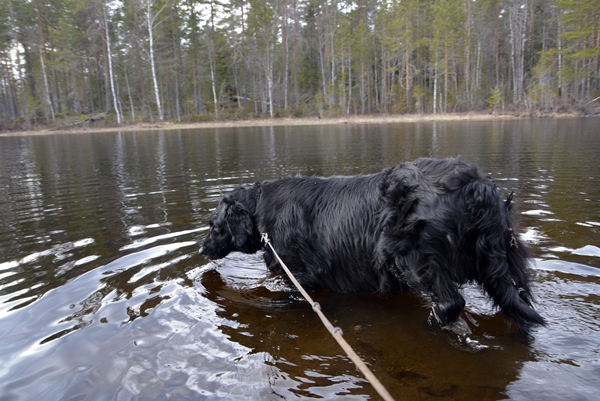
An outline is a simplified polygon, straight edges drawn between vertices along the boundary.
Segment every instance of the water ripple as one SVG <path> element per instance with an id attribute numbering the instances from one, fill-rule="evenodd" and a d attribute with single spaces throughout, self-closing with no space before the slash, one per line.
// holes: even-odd
<path id="1" fill-rule="evenodd" d="M 600 385 L 599 350 L 600 260 L 597 240 L 600 226 L 599 119 L 584 119 L 443 123 L 241 128 L 195 131 L 139 132 L 0 138 L 0 361 L 0 394 L 7 399 L 244 399 L 376 399 L 376 395 L 340 350 L 309 307 L 281 275 L 268 272 L 260 255 L 233 254 L 218 263 L 209 263 L 197 252 L 211 211 L 223 195 L 238 186 L 289 175 L 367 174 L 421 156 L 460 156 L 494 178 L 504 196 L 514 191 L 519 231 L 536 257 L 533 271 L 536 308 L 550 323 L 523 336 L 508 324 L 477 285 L 461 289 L 468 303 L 456 331 L 444 330 L 428 322 L 428 301 L 413 293 L 383 297 L 366 294 L 337 294 L 325 291 L 314 294 L 329 318 L 344 331 L 345 337 L 393 394 L 405 399 L 594 399 Z"/>

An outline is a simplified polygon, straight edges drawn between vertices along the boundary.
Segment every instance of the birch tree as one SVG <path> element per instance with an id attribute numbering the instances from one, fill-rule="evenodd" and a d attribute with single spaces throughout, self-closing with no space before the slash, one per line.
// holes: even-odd
<path id="1" fill-rule="evenodd" d="M 213 98 L 215 118 L 219 120 L 219 106 L 217 89 L 218 85 L 217 76 L 217 58 L 215 21 L 217 11 L 215 1 L 210 0 L 209 4 L 210 8 L 209 20 L 207 26 L 208 55 L 210 67 L 211 85 Z"/>
<path id="2" fill-rule="evenodd" d="M 152 0 L 146 0 L 146 21 L 148 30 L 149 46 L 149 55 L 151 66 L 151 71 L 154 88 L 155 98 L 157 106 L 159 122 L 164 120 L 164 115 L 162 105 L 160 98 L 160 94 L 155 63 L 154 36 L 154 31 L 157 18 L 165 8 L 169 2 L 168 0 L 157 13 L 153 15 L 152 6 Z"/>
<path id="3" fill-rule="evenodd" d="M 102 2 L 102 8 L 104 31 L 105 35 L 104 39 L 106 42 L 109 74 L 110 90 L 112 94 L 113 106 L 116 114 L 117 120 L 117 124 L 121 126 L 122 120 L 122 116 L 117 98 L 117 92 L 115 84 L 114 74 L 112 62 L 112 54 L 108 24 L 108 20 L 106 12 L 106 5 Z"/>
<path id="4" fill-rule="evenodd" d="M 43 110 L 49 110 L 53 123 L 55 120 L 55 116 L 54 107 L 50 95 L 50 91 L 46 69 L 45 56 L 44 48 L 46 44 L 46 36 L 43 28 L 44 26 L 39 1 L 36 1 L 35 5 L 38 23 L 39 31 L 39 40 L 38 47 L 42 74 L 43 78 L 44 86 L 44 96 L 47 108 Z M 46 120 L 48 120 L 48 115 L 46 111 Z"/>
<path id="5" fill-rule="evenodd" d="M 525 46 L 527 38 L 526 33 L 527 32 L 528 18 L 527 2 L 523 0 L 511 0 L 509 4 L 509 15 L 508 19 L 509 27 L 510 49 L 511 49 L 510 58 L 513 92 L 513 102 L 518 105 L 522 101 L 523 95 L 525 57 Z"/>

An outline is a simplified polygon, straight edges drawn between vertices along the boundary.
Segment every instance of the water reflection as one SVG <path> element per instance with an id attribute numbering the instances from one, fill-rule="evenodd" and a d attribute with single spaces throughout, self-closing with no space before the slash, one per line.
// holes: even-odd
<path id="1" fill-rule="evenodd" d="M 400 399 L 451 397 L 479 399 L 501 392 L 510 382 L 516 380 L 522 363 L 534 359 L 527 346 L 531 338 L 518 334 L 509 334 L 499 319 L 492 316 L 479 315 L 470 307 L 471 318 L 478 323 L 471 344 L 427 325 L 428 311 L 416 295 L 378 297 L 365 294 L 337 294 L 326 292 L 316 296 L 326 314 L 344 330 L 345 337 L 388 389 Z M 330 397 L 339 393 L 339 385 L 349 379 L 347 391 L 352 395 L 354 386 L 361 393 L 377 398 L 375 393 L 317 320 L 309 305 L 300 301 L 300 295 L 291 290 L 261 284 L 276 279 L 264 271 L 259 279 L 252 265 L 245 267 L 238 254 L 225 259 L 218 268 L 203 275 L 202 283 L 209 291 L 205 296 L 223 306 L 221 314 L 237 323 L 223 327 L 224 333 L 237 343 L 242 344 L 256 352 L 265 352 L 272 356 L 274 366 L 283 369 L 298 381 L 294 391 L 297 395 Z M 420 341 L 425 333 L 428 337 L 427 342 Z M 462 366 L 460 372 L 456 372 L 456 366 Z M 492 370 L 495 377 L 488 377 Z"/>
<path id="2" fill-rule="evenodd" d="M 428 325 L 428 310 L 416 295 L 382 297 L 324 292 L 315 296 L 331 319 L 397 399 L 444 399 L 559 398 L 594 399 L 593 390 L 600 387 L 598 317 L 600 274 L 600 192 L 598 119 L 505 122 L 431 123 L 398 125 L 286 127 L 0 138 L 0 329 L 0 394 L 11 399 L 65 399 L 69 398 L 114 399 L 214 398 L 267 400 L 323 397 L 350 399 L 376 398 L 375 393 L 339 349 L 313 313 L 281 276 L 268 274 L 258 255 L 233 254 L 218 266 L 203 259 L 196 249 L 205 232 L 209 214 L 223 194 L 240 185 L 293 174 L 367 174 L 418 156 L 461 156 L 492 175 L 503 194 L 516 191 L 521 232 L 535 250 L 537 307 L 551 324 L 525 336 L 506 326 L 477 288 L 465 287 L 469 301 L 463 319 L 471 334 L 459 336 Z"/>

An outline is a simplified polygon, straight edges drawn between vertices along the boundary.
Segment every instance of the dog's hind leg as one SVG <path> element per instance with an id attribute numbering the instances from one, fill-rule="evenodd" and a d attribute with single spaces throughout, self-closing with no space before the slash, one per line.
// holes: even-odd
<path id="1" fill-rule="evenodd" d="M 478 240 L 477 255 L 479 276 L 477 280 L 492 299 L 495 306 L 499 307 L 506 316 L 513 319 L 522 330 L 531 324 L 545 325 L 545 320 L 532 308 L 531 301 L 532 297 L 529 284 L 528 269 L 528 252 L 524 244 L 520 243 L 518 238 L 513 235 L 511 229 L 504 233 L 500 232 L 480 236 Z"/>
<path id="2" fill-rule="evenodd" d="M 483 284 L 483 287 L 493 300 L 494 304 L 499 307 L 506 316 L 513 319 L 521 330 L 532 324 L 545 325 L 545 320 L 532 308 L 530 300 L 530 293 L 526 282 L 521 283 L 517 282 L 514 278 L 509 275 L 486 280 Z"/>

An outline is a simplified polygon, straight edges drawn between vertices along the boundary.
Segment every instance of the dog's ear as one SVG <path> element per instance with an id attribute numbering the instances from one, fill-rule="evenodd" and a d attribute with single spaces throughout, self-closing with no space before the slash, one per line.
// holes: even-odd
<path id="1" fill-rule="evenodd" d="M 254 225 L 250 216 L 250 214 L 240 202 L 235 201 L 230 204 L 227 210 L 227 220 L 230 232 L 232 236 L 232 240 L 237 248 L 242 248 L 252 234 Z"/>

